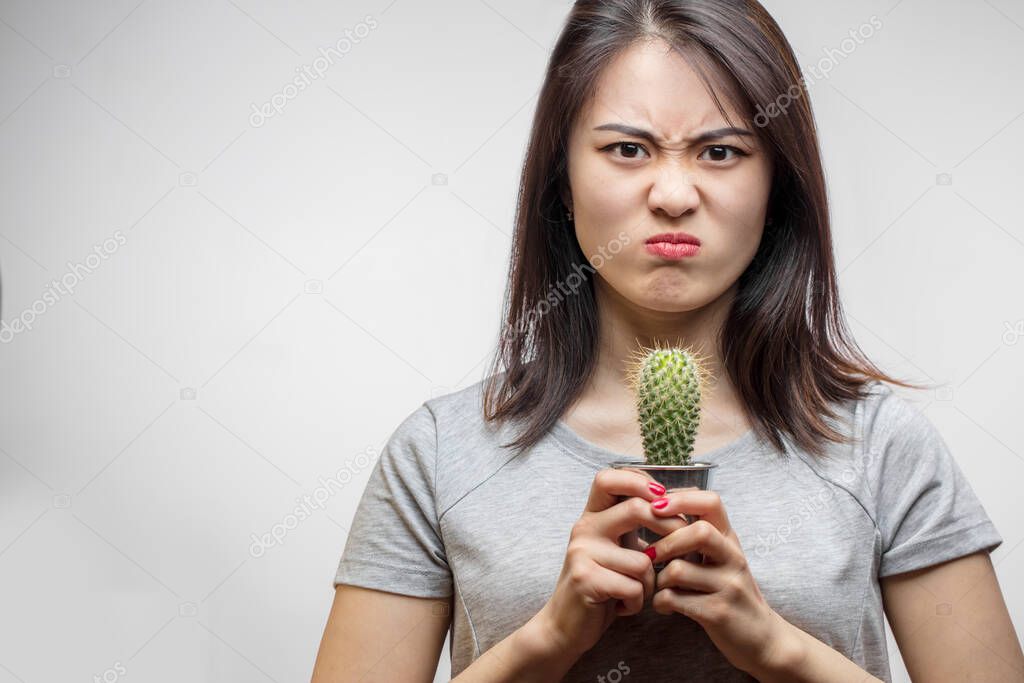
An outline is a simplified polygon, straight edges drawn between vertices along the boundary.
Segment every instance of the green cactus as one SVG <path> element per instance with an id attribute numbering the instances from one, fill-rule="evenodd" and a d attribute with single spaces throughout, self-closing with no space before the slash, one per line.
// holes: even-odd
<path id="1" fill-rule="evenodd" d="M 689 465 L 700 418 L 701 389 L 707 374 L 702 360 L 686 348 L 668 347 L 642 350 L 633 357 L 629 370 L 630 383 L 636 397 L 646 464 L 655 465 Z"/>

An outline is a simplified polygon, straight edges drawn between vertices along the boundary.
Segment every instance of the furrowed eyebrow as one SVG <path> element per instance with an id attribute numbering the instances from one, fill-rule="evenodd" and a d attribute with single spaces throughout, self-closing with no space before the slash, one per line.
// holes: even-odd
<path id="1" fill-rule="evenodd" d="M 731 136 L 754 136 L 751 131 L 736 127 L 727 127 L 705 131 L 683 141 L 689 144 L 694 145 Z M 637 137 L 647 140 L 653 144 L 659 144 L 659 141 L 654 134 L 646 130 L 618 123 L 607 123 L 593 128 L 597 131 L 609 130 L 619 132 L 630 136 Z"/>

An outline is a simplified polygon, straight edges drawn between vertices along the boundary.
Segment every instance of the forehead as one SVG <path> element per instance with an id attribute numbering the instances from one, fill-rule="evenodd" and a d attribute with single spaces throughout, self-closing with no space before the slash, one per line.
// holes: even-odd
<path id="1" fill-rule="evenodd" d="M 601 72 L 596 82 L 593 96 L 581 112 L 580 120 L 588 130 L 594 125 L 611 121 L 643 125 L 669 141 L 677 141 L 695 130 L 726 124 L 704 82 L 687 60 L 662 41 L 649 41 L 631 46 L 615 57 Z M 716 89 L 723 107 L 736 124 L 744 118 L 730 101 L 726 89 L 716 84 Z"/>

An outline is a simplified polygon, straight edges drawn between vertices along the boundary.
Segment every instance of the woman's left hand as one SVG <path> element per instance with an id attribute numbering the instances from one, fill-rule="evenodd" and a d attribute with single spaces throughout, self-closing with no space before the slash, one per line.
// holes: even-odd
<path id="1" fill-rule="evenodd" d="M 770 671 L 781 665 L 781 658 L 786 650 L 792 627 L 768 605 L 751 573 L 738 538 L 732 528 L 718 493 L 694 489 L 672 490 L 663 496 L 669 502 L 664 508 L 651 507 L 658 516 L 695 515 L 700 518 L 649 545 L 656 550 L 655 560 L 659 562 L 670 560 L 657 575 L 652 607 L 660 614 L 680 613 L 696 621 L 733 666 L 749 673 Z M 704 554 L 704 564 L 698 564 L 681 558 L 694 550 Z"/>

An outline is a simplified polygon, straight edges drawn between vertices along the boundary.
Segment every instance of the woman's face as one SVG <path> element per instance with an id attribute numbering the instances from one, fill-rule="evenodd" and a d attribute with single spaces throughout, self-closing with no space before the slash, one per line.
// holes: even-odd
<path id="1" fill-rule="evenodd" d="M 601 73 L 593 100 L 580 113 L 569 141 L 569 179 L 576 234 L 580 247 L 597 271 L 599 291 L 604 284 L 633 306 L 660 312 L 690 311 L 706 306 L 728 291 L 753 259 L 762 237 L 772 174 L 771 162 L 753 133 L 727 132 L 697 141 L 691 138 L 728 126 L 696 72 L 663 42 L 651 42 L 628 49 Z M 689 247 L 646 244 L 653 235 L 684 232 L 699 239 L 700 245 L 692 256 L 679 256 Z M 722 101 L 734 123 L 742 128 L 740 115 Z M 596 129 L 605 125 L 628 126 L 636 131 Z M 639 130 L 651 131 L 655 142 L 641 137 Z"/>

